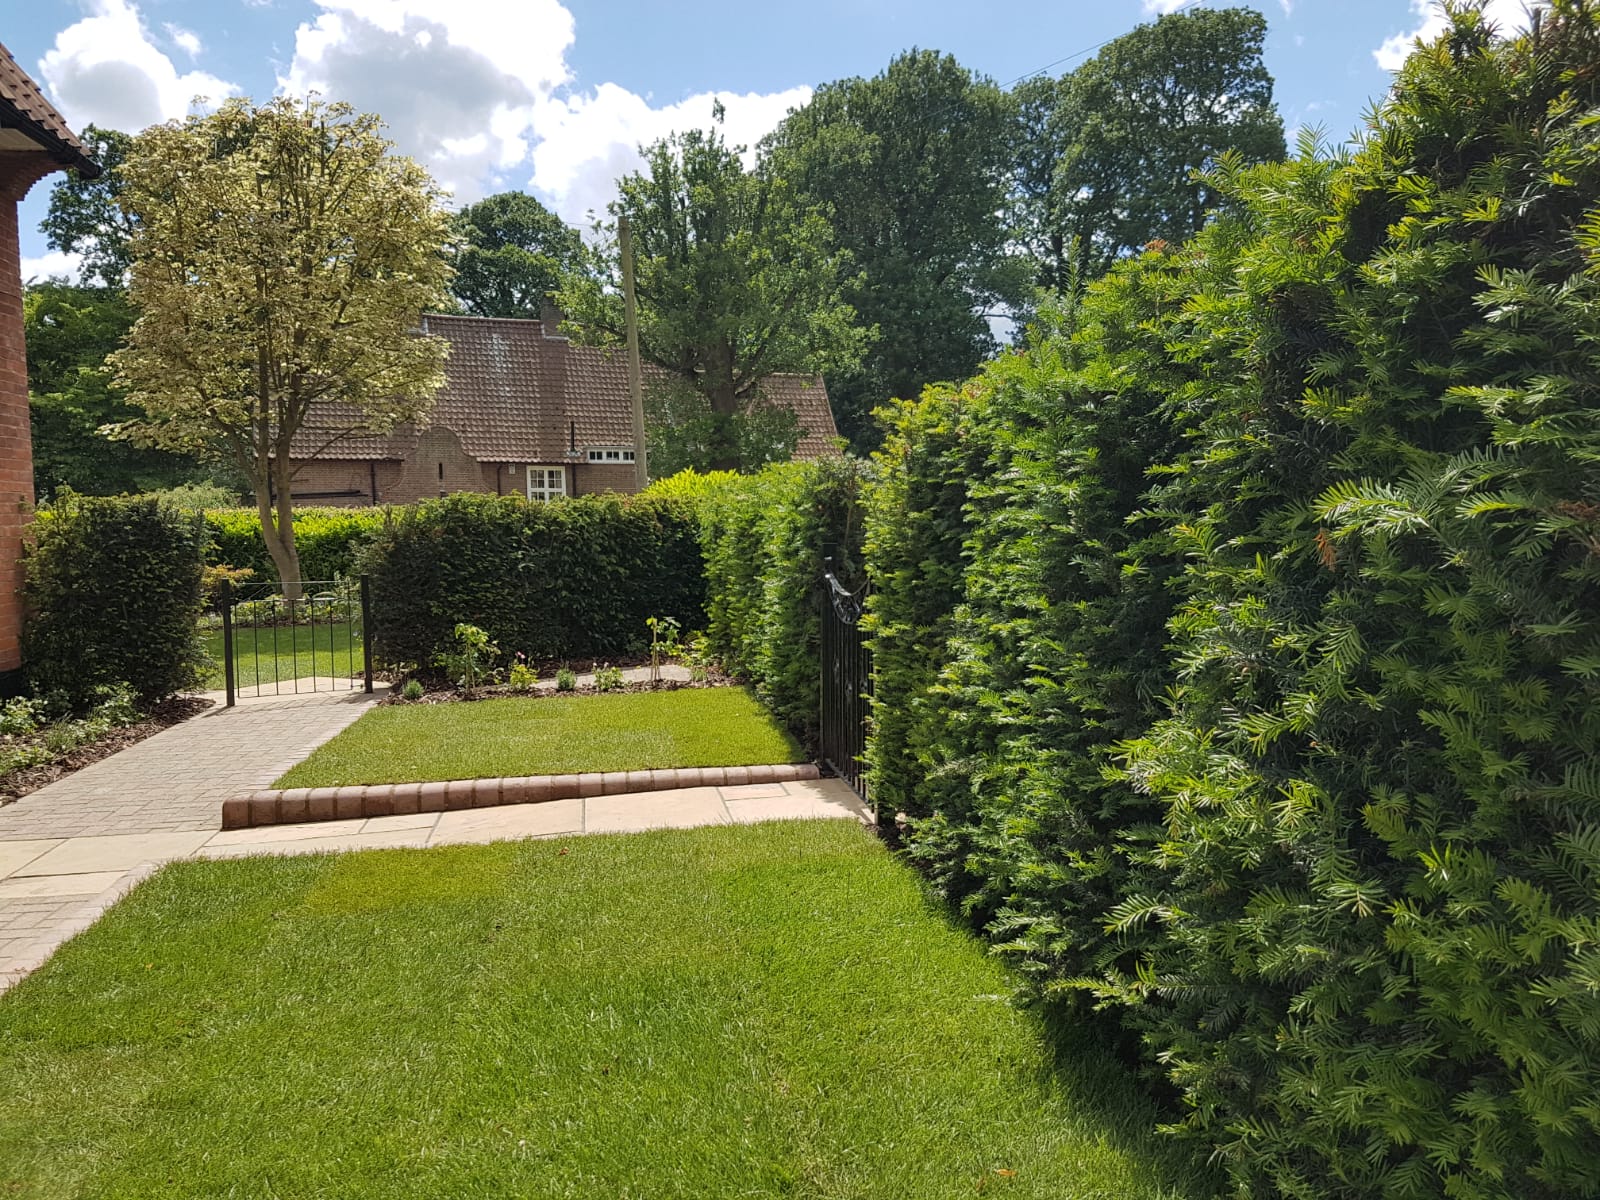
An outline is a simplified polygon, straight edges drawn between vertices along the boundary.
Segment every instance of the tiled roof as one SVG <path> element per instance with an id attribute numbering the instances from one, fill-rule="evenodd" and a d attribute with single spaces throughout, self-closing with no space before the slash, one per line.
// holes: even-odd
<path id="1" fill-rule="evenodd" d="M 17 129 L 65 165 L 78 170 L 87 178 L 99 176 L 100 167 L 87 156 L 82 145 L 61 116 L 44 96 L 35 82 L 19 65 L 6 47 L 0 44 L 0 135 L 7 129 Z"/>
<path id="2" fill-rule="evenodd" d="M 623 351 L 574 345 L 563 337 L 547 337 L 540 321 L 427 314 L 425 329 L 451 342 L 443 383 L 428 424 L 446 426 L 458 436 L 466 453 L 481 462 L 559 463 L 596 446 L 630 446 L 633 440 L 625 357 Z M 349 459 L 406 459 L 416 447 L 418 429 L 407 425 L 388 435 L 337 435 L 340 429 L 358 425 L 354 415 L 326 405 L 294 439 L 296 458 Z M 822 379 L 788 375 L 767 380 L 763 391 L 770 401 L 793 404 L 804 432 L 795 457 L 812 458 L 833 453 L 836 430 Z"/>

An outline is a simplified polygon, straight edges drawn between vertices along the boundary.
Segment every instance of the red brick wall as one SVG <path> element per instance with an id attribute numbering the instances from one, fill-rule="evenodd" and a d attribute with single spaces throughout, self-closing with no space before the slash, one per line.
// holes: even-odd
<path id="1" fill-rule="evenodd" d="M 22 582 L 20 560 L 23 533 L 30 519 L 34 496 L 23 322 L 17 213 L 15 201 L 28 187 L 16 180 L 0 179 L 0 673 L 20 667 L 21 598 L 19 591 Z"/>

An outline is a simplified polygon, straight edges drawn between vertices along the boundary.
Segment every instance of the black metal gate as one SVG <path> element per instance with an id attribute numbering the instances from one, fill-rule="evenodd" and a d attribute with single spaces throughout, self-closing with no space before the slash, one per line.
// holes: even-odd
<path id="1" fill-rule="evenodd" d="M 870 803 L 864 760 L 871 688 L 871 657 L 859 623 L 862 613 L 861 599 L 842 585 L 832 571 L 832 559 L 825 559 L 824 590 L 821 618 L 821 680 L 820 749 L 823 762 L 845 780 L 862 799 Z"/>
<path id="2" fill-rule="evenodd" d="M 219 603 L 226 704 L 232 707 L 240 696 L 288 695 L 320 691 L 357 690 L 373 692 L 373 664 L 370 641 L 370 590 L 365 575 L 358 580 L 303 581 L 298 597 L 289 598 L 277 582 L 251 583 L 226 589 Z"/>

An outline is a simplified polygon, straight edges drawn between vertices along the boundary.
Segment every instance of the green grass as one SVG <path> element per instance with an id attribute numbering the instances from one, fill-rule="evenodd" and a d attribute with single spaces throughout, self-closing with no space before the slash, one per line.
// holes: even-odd
<path id="1" fill-rule="evenodd" d="M 266 629 L 250 628 L 235 631 L 236 682 L 239 689 L 259 687 L 271 690 L 275 681 L 287 684 L 296 679 L 313 676 L 347 678 L 360 673 L 364 666 L 364 651 L 359 637 L 353 637 L 348 623 L 286 626 Z M 204 630 L 202 635 L 208 656 L 214 664 L 204 685 L 212 690 L 225 687 L 223 640 L 221 628 Z"/>
<path id="2" fill-rule="evenodd" d="M 852 822 L 786 823 L 428 850 L 181 864 L 163 870 L 0 1002 L 0 1195 L 34 1197 L 577 1197 L 921 1200 L 981 1196 L 1122 1200 L 1201 1195 L 1185 1163 L 1146 1134 L 1155 1118 L 1122 1070 L 1087 1033 L 1052 1039 L 1035 1015 L 1009 1006 L 1004 968 L 925 903 L 916 877 Z"/>
<path id="3" fill-rule="evenodd" d="M 380 706 L 367 714 L 277 781 L 280 787 L 332 786 L 681 767 L 746 765 L 800 761 L 799 748 L 751 696 L 732 687 L 602 695 L 510 698 L 438 705 Z"/>

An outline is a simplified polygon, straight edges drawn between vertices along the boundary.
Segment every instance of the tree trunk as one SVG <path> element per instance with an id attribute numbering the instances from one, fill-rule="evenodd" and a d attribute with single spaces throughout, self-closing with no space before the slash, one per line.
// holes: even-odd
<path id="1" fill-rule="evenodd" d="M 707 394 L 712 412 L 713 422 L 710 446 L 710 470 L 739 471 L 741 467 L 735 420 L 740 408 L 733 381 L 731 348 L 719 347 L 721 362 L 709 374 Z"/>
<path id="2" fill-rule="evenodd" d="M 302 594 L 300 568 L 292 521 L 292 506 L 288 465 L 275 458 L 270 460 L 266 475 L 255 474 L 252 479 L 262 531 L 267 550 L 278 572 L 285 599 L 299 600 Z"/>

